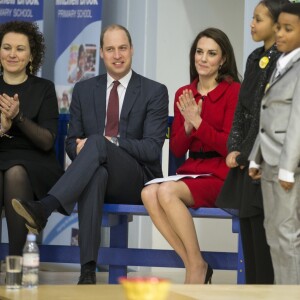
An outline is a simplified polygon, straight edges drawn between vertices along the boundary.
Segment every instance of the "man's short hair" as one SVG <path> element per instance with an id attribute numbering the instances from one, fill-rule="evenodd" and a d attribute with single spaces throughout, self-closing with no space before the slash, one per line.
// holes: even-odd
<path id="1" fill-rule="evenodd" d="M 101 34 L 100 39 L 100 48 L 103 48 L 103 41 L 105 33 L 109 30 L 118 29 L 123 30 L 125 33 L 128 39 L 130 47 L 132 47 L 132 41 L 131 36 L 128 30 L 124 26 L 117 24 L 113 24 L 104 28 Z"/>

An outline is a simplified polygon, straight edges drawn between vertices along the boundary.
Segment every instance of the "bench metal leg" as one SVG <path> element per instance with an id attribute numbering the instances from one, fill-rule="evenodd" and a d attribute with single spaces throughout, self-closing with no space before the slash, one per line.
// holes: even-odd
<path id="1" fill-rule="evenodd" d="M 241 236 L 240 231 L 240 227 L 239 218 L 235 216 L 234 216 L 232 220 L 232 232 L 238 234 L 238 240 L 237 259 L 237 283 L 240 284 L 245 284 L 245 268 L 243 250 Z"/>
<path id="2" fill-rule="evenodd" d="M 238 266 L 237 283 L 240 284 L 245 284 L 245 268 L 244 259 L 242 243 L 241 238 L 241 234 L 239 234 L 238 237 Z"/>
<path id="3" fill-rule="evenodd" d="M 126 215 L 122 215 L 124 216 L 120 216 L 121 220 L 120 224 L 116 226 L 112 226 L 110 229 L 110 247 L 115 248 L 128 248 L 128 216 Z M 112 284 L 117 284 L 118 282 L 118 278 L 123 276 L 127 276 L 127 266 L 110 265 L 109 268 L 109 283 Z"/>

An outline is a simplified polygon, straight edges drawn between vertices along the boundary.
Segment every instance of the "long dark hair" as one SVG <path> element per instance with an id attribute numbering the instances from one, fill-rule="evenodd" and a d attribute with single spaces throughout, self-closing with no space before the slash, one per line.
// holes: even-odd
<path id="1" fill-rule="evenodd" d="M 240 82 L 240 77 L 237 69 L 234 52 L 231 44 L 228 37 L 224 32 L 219 29 L 215 28 L 207 28 L 199 33 L 196 37 L 191 47 L 190 52 L 190 81 L 193 81 L 199 76 L 195 66 L 195 55 L 198 42 L 202 37 L 212 38 L 219 46 L 222 52 L 222 57 L 226 59 L 220 68 L 216 80 L 218 83 L 225 79 L 225 80 L 229 78 L 234 81 Z"/>
<path id="2" fill-rule="evenodd" d="M 2 41 L 4 36 L 8 33 L 14 32 L 15 33 L 19 33 L 24 35 L 28 37 L 31 54 L 32 58 L 32 62 L 29 62 L 26 67 L 26 73 L 30 75 L 30 70 L 29 68 L 31 64 L 32 68 L 32 74 L 36 74 L 42 64 L 44 58 L 45 52 L 45 46 L 43 34 L 40 31 L 37 24 L 35 23 L 23 21 L 9 21 L 11 22 L 4 23 L 0 25 L 0 45 L 2 45 Z"/>

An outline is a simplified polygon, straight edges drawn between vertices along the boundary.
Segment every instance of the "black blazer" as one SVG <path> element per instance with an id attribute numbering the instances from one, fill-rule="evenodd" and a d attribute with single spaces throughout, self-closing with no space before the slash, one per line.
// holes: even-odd
<path id="1" fill-rule="evenodd" d="M 162 177 L 161 162 L 160 163 L 161 152 L 167 130 L 168 108 L 168 92 L 165 86 L 133 72 L 125 96 L 120 117 L 119 132 L 119 147 L 123 149 L 138 161 L 144 168 L 147 180 L 157 177 Z M 69 156 L 73 160 L 76 156 L 76 138 L 88 138 L 90 135 L 97 134 L 103 135 L 105 126 L 106 108 L 107 73 L 81 82 L 76 83 L 73 91 L 72 100 L 70 108 L 70 122 L 67 140 L 66 141 L 66 150 Z"/>

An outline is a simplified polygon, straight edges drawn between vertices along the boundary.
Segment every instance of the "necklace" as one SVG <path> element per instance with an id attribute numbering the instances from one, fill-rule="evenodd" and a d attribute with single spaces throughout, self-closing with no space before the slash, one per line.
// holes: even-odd
<path id="1" fill-rule="evenodd" d="M 14 81 L 15 80 L 9 80 L 13 78 L 10 78 L 8 81 L 6 77 L 5 79 L 5 77 L 3 74 L 3 79 L 6 84 L 13 85 L 18 85 L 23 83 L 28 79 L 28 75 L 26 73 L 25 76 L 23 79 Z"/>

